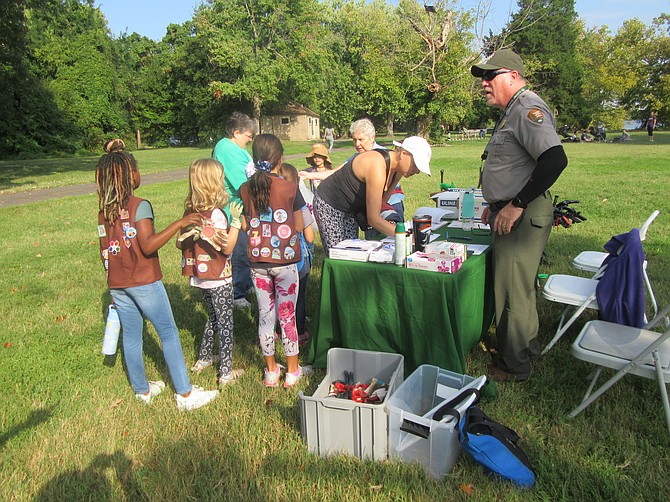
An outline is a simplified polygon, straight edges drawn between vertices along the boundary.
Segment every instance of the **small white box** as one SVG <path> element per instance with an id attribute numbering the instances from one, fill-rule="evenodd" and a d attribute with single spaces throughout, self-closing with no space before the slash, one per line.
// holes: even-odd
<path id="1" fill-rule="evenodd" d="M 367 262 L 371 251 L 380 247 L 381 245 L 380 241 L 370 241 L 358 239 L 348 239 L 341 242 L 329 250 L 329 257 L 332 259 Z"/>
<path id="2" fill-rule="evenodd" d="M 436 207 L 442 209 L 446 209 L 454 211 L 454 216 L 460 214 L 459 210 L 460 192 L 455 189 L 452 189 L 434 194 L 431 198 L 436 202 Z"/>
<path id="3" fill-rule="evenodd" d="M 385 242 L 382 246 L 378 248 L 371 251 L 368 258 L 370 262 L 385 263 L 394 263 L 394 256 L 395 244 L 393 243 Z"/>
<path id="4" fill-rule="evenodd" d="M 462 243 L 457 243 L 446 241 L 438 241 L 427 244 L 424 250 L 424 253 L 435 258 L 460 258 L 464 261 L 467 257 L 467 245 Z"/>
<path id="5" fill-rule="evenodd" d="M 454 273 L 460 269 L 463 261 L 462 258 L 445 258 L 436 257 L 420 252 L 415 252 L 407 257 L 407 268 L 417 269 L 443 273 Z"/>

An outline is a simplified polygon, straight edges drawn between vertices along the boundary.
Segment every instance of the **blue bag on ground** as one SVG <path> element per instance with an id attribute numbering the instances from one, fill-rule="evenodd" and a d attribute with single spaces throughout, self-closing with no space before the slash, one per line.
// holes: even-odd
<path id="1" fill-rule="evenodd" d="M 490 418 L 479 408 L 473 405 L 467 411 L 460 422 L 459 429 L 459 437 L 462 448 L 478 463 L 482 465 L 487 473 L 492 473 L 525 488 L 533 487 L 535 483 L 535 476 L 526 453 L 518 445 L 519 437 L 516 432 L 496 422 Z"/>

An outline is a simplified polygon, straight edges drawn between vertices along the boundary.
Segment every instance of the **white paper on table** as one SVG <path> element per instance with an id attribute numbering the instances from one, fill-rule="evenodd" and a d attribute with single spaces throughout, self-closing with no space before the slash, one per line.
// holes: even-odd
<path id="1" fill-rule="evenodd" d="M 472 252 L 473 255 L 479 255 L 483 253 L 489 246 L 490 245 L 480 244 L 472 244 L 468 243 L 467 248 L 468 252 Z"/>

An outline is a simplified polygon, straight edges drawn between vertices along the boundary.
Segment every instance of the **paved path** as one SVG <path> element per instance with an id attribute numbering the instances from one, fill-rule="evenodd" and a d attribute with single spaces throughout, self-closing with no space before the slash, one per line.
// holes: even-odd
<path id="1" fill-rule="evenodd" d="M 15 193 L 0 194 L 0 208 L 15 206 L 48 200 L 58 198 L 83 195 L 95 193 L 96 189 L 95 183 L 82 184 L 60 187 L 34 190 Z M 188 179 L 188 169 L 181 168 L 181 169 L 143 175 L 141 181 L 143 186 L 158 183 Z M 304 154 L 293 154 L 285 157 L 288 160 L 300 158 L 304 158 Z"/>

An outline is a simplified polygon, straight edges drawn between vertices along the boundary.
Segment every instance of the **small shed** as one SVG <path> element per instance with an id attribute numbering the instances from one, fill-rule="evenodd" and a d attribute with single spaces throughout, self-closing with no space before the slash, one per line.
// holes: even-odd
<path id="1" fill-rule="evenodd" d="M 320 139 L 320 119 L 319 115 L 305 106 L 295 103 L 290 103 L 285 107 L 271 112 L 261 117 L 260 122 L 260 126 L 261 132 L 273 134 L 282 140 L 297 141 L 308 141 Z"/>

